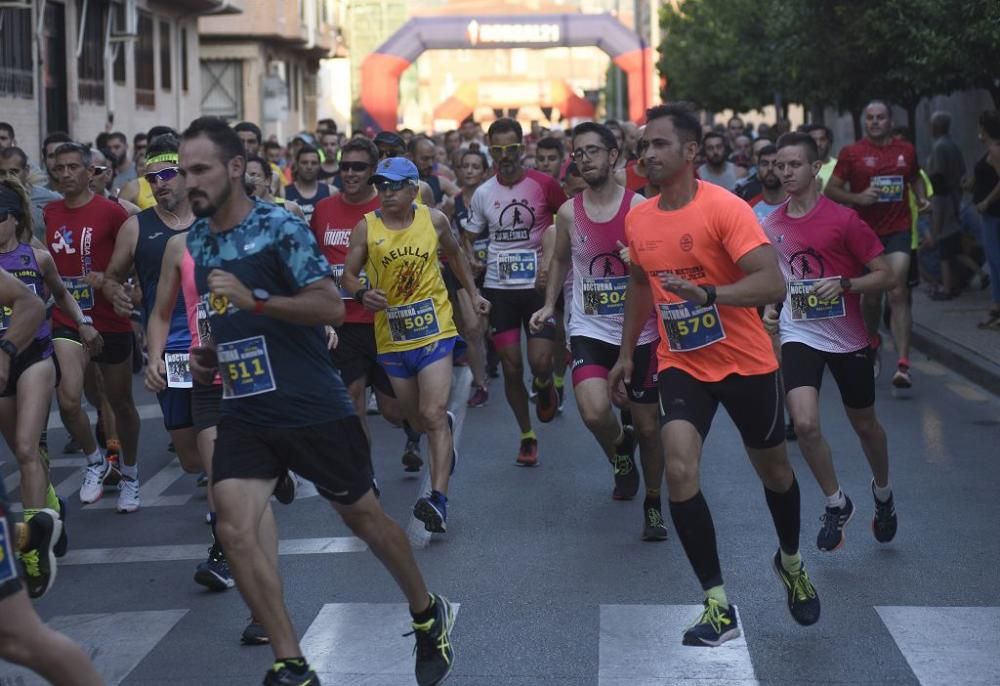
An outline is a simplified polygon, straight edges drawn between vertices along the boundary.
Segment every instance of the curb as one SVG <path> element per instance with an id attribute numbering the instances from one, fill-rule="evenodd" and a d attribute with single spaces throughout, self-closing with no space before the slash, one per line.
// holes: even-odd
<path id="1" fill-rule="evenodd" d="M 1000 395 L 1000 365 L 969 348 L 948 339 L 944 339 L 934 330 L 913 322 L 911 338 L 912 345 L 932 359 L 983 388 L 996 395 Z"/>

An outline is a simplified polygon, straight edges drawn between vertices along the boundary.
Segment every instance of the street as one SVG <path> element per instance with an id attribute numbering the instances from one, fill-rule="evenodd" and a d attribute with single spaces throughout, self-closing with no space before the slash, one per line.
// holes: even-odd
<path id="1" fill-rule="evenodd" d="M 701 482 L 714 516 L 728 595 L 738 608 L 744 636 L 716 649 L 682 647 L 681 631 L 695 619 L 702 594 L 671 524 L 667 543 L 641 543 L 641 501 L 613 502 L 611 470 L 577 415 L 568 380 L 565 413 L 549 425 L 538 425 L 540 466 L 529 470 L 514 466 L 518 436 L 499 381 L 493 381 L 489 407 L 467 410 L 450 500 L 449 532 L 416 553 L 431 588 L 460 605 L 453 639 L 458 659 L 448 686 L 636 686 L 706 684 L 1000 684 L 1000 590 L 997 585 L 1000 455 L 1000 400 L 920 355 L 914 355 L 914 397 L 894 400 L 883 375 L 876 406 L 889 437 L 899 532 L 892 544 L 878 545 L 871 533 L 870 472 L 841 408 L 836 386 L 828 375 L 822 393 L 822 417 L 844 490 L 858 506 L 842 550 L 824 555 L 814 547 L 824 501 L 794 442 L 788 445 L 802 491 L 802 552 L 823 604 L 820 623 L 807 629 L 791 621 L 783 591 L 770 566 L 777 544 L 764 496 L 729 418 L 720 409 L 705 450 Z M 135 378 L 142 423 L 140 466 L 143 509 L 133 516 L 114 513 L 114 493 L 82 510 L 77 494 L 83 457 L 61 455 L 67 436 L 54 413 L 48 436 L 55 485 L 68 500 L 69 554 L 60 561 L 55 588 L 35 606 L 45 621 L 82 643 L 109 684 L 144 686 L 175 684 L 232 686 L 256 683 L 273 660 L 270 647 L 242 647 L 238 641 L 249 615 L 237 592 L 209 593 L 191 580 L 209 545 L 205 495 L 169 452 L 157 404 Z M 287 603 L 307 656 L 325 684 L 400 686 L 413 683 L 409 619 L 403 598 L 381 566 L 320 498 L 304 493 L 289 507 L 274 503 L 282 539 L 281 567 Z M 399 461 L 405 437 L 378 417 L 368 417 L 374 434 L 373 454 L 385 509 L 406 528 L 424 475 L 405 475 Z M 0 686 L 42 684 L 42 680 L 3 662 Z M 13 502 L 19 502 L 16 464 L 4 448 L 1 470 Z"/>

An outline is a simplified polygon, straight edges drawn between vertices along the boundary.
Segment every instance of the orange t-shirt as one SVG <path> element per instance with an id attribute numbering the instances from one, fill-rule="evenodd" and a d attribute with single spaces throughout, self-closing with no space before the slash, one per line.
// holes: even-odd
<path id="1" fill-rule="evenodd" d="M 658 348 L 658 370 L 677 368 L 704 382 L 719 381 L 732 374 L 750 376 L 774 372 L 778 366 L 770 341 L 755 308 L 715 305 L 705 308 L 689 303 L 663 288 L 659 278 L 671 273 L 697 284 L 726 285 L 735 283 L 746 276 L 736 262 L 753 249 L 770 244 L 748 204 L 722 187 L 700 181 L 693 200 L 679 210 L 665 211 L 658 208 L 659 197 L 653 198 L 633 208 L 626 217 L 625 226 L 632 261 L 647 272 L 658 314 L 661 338 Z"/>

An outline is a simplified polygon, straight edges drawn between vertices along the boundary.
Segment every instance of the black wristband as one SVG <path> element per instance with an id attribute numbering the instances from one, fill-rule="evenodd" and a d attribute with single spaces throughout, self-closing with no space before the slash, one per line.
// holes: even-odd
<path id="1" fill-rule="evenodd" d="M 353 297 L 356 302 L 363 304 L 363 298 L 365 293 L 371 289 L 368 288 L 362 288 L 355 292 Z"/>
<path id="2" fill-rule="evenodd" d="M 6 339 L 0 339 L 0 350 L 7 354 L 12 362 L 17 356 L 19 352 L 17 347 L 13 343 Z"/>
<path id="3" fill-rule="evenodd" d="M 700 285 L 699 287 L 706 293 L 707 299 L 706 303 L 702 306 L 706 307 L 711 306 L 715 303 L 717 295 L 715 286 L 711 285 Z"/>

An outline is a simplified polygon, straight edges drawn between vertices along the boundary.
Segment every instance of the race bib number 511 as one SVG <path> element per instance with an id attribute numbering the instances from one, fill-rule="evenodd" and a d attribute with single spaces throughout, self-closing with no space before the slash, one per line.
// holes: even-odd
<path id="1" fill-rule="evenodd" d="M 246 397 L 275 391 L 276 386 L 269 358 L 266 342 L 262 335 L 218 344 L 217 351 L 223 387 L 223 399 L 229 399 Z"/>
<path id="2" fill-rule="evenodd" d="M 725 332 L 716 306 L 699 306 L 687 302 L 660 304 L 659 308 L 670 352 L 688 352 L 708 346 L 726 338 Z"/>

